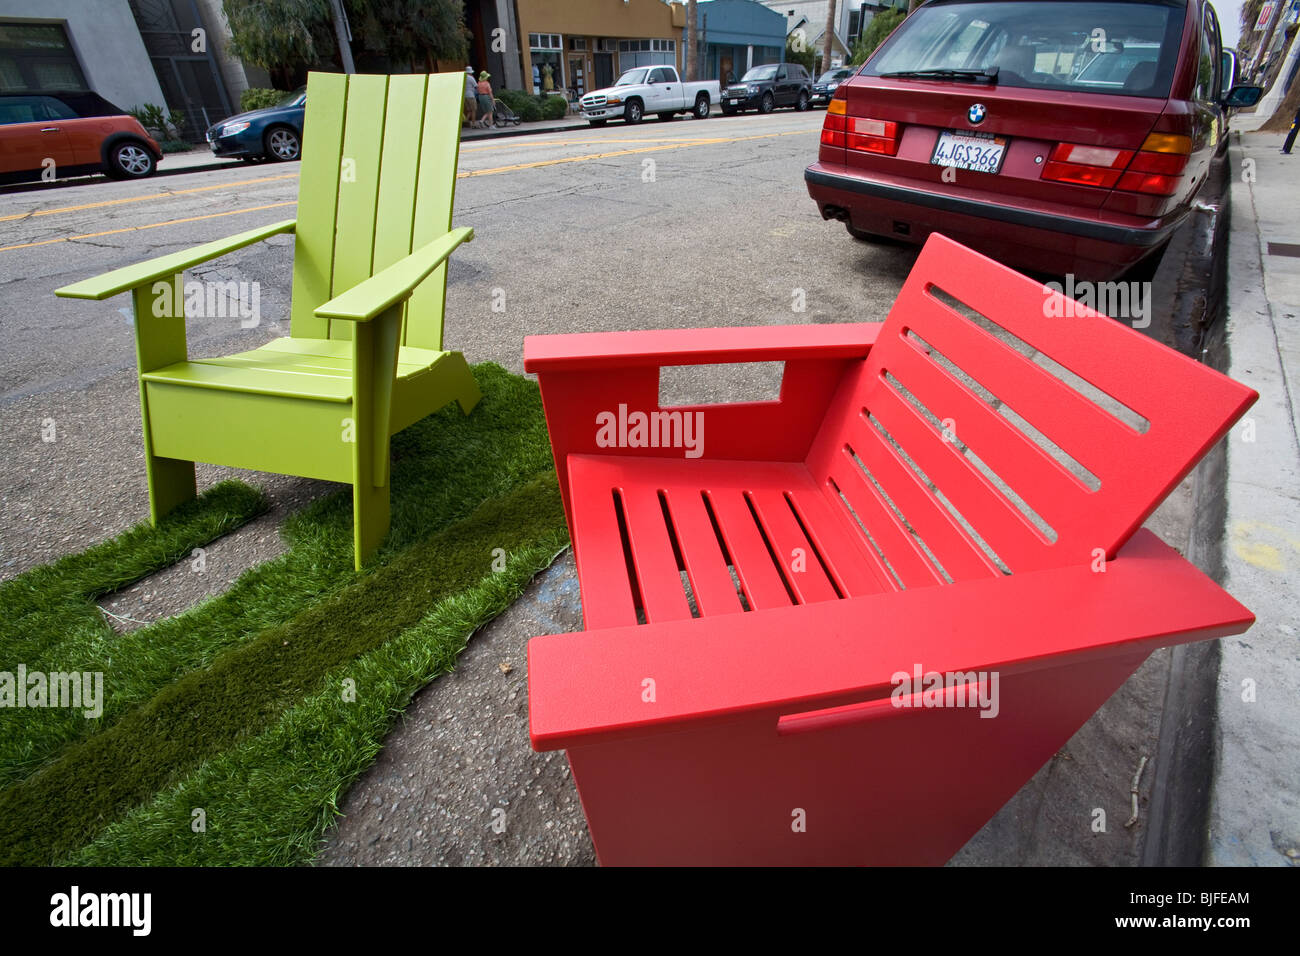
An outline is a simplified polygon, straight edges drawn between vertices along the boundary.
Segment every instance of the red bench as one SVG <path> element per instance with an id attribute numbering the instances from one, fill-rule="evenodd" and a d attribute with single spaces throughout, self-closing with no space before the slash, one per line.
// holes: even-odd
<path id="1" fill-rule="evenodd" d="M 530 733 L 536 750 L 566 749 L 602 864 L 942 863 L 960 848 L 1159 646 L 1242 633 L 1254 616 L 1141 524 L 1257 397 L 1253 391 L 1105 316 L 1048 302 L 1056 293 L 939 235 L 929 239 L 885 323 L 544 336 L 525 339 L 525 368 L 538 377 L 578 568 L 586 631 L 534 638 L 529 645 Z M 779 400 L 663 409 L 658 402 L 661 366 L 784 361 Z"/>

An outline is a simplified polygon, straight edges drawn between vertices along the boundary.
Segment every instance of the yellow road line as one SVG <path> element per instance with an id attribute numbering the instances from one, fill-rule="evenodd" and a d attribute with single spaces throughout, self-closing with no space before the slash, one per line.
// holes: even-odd
<path id="1" fill-rule="evenodd" d="M 693 146 L 719 144 L 803 134 L 809 132 L 820 132 L 815 130 L 800 130 L 770 134 L 764 134 L 747 137 L 684 141 L 680 143 L 647 147 L 638 149 L 628 149 L 571 157 L 559 158 L 458 173 L 458 179 L 497 174 L 504 172 L 595 160 L 648 152 L 681 149 Z"/>
<path id="2" fill-rule="evenodd" d="M 228 188 L 234 188 L 294 178 L 299 174 L 291 173 L 243 181 L 199 187 L 133 197 L 124 198 L 38 211 L 0 216 L 0 222 L 58 214 L 132 203 Z"/>
<path id="3" fill-rule="evenodd" d="M 617 157 L 626 155 L 707 145 L 747 141 L 803 134 L 820 130 L 796 130 L 783 132 L 731 138 L 695 139 L 636 149 L 628 149 L 571 157 L 567 157 L 458 173 L 457 179 L 498 174 L 504 172 Z M 295 205 L 296 200 L 277 203 L 150 224 L 0 247 L 0 252 L 4 252 L 163 227 L 212 219 Z M 287 174 L 278 177 L 205 187 L 183 191 L 192 192 L 243 185 L 275 179 L 293 178 L 298 174 Z M 46 214 L 77 209 L 111 205 L 134 200 L 128 199 L 46 211 Z M 179 192 L 138 198 L 144 199 L 181 194 Z M 11 216 L 6 219 L 23 218 L 22 216 Z"/>
<path id="4" fill-rule="evenodd" d="M 140 231 L 174 225 L 194 222 L 295 205 L 296 201 L 283 202 L 180 219 L 145 225 L 128 227 L 75 236 L 50 239 L 29 243 L 0 247 L 1 252 L 106 236 L 136 231 Z"/>

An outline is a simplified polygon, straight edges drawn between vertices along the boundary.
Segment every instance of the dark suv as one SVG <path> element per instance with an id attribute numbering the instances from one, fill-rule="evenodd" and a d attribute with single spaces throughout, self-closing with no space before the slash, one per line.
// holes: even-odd
<path id="1" fill-rule="evenodd" d="M 744 110 L 754 109 L 767 114 L 777 107 L 791 106 L 800 111 L 809 109 L 812 95 L 812 80 L 805 68 L 797 63 L 782 63 L 757 66 L 747 71 L 739 82 L 728 85 L 724 91 L 721 105 L 724 114 L 731 115 Z"/>
<path id="2" fill-rule="evenodd" d="M 823 73 L 813 86 L 811 95 L 813 104 L 828 104 L 840 83 L 852 76 L 855 68 L 841 67 Z"/>

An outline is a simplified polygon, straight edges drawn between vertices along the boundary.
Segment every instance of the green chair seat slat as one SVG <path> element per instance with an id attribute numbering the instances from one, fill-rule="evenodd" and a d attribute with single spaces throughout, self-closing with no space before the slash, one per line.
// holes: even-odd
<path id="1" fill-rule="evenodd" d="M 385 135 L 386 104 L 389 76 L 357 74 L 349 78 L 348 98 L 340 172 L 335 178 L 338 184 L 338 204 L 335 229 L 333 277 L 331 298 L 345 292 L 371 276 L 376 232 L 377 201 L 381 171 L 381 157 Z M 329 339 L 351 339 L 353 332 L 352 322 L 331 320 Z"/>
<path id="2" fill-rule="evenodd" d="M 298 227 L 295 238 L 292 294 L 291 335 L 309 338 L 326 338 L 329 334 L 329 320 L 315 316 L 314 310 L 331 297 L 334 261 L 335 219 L 341 160 L 348 77 L 342 74 L 312 74 L 310 84 L 299 184 Z"/>
<path id="3" fill-rule="evenodd" d="M 351 342 L 280 338 L 263 347 L 234 355 L 176 363 L 142 376 L 148 381 L 267 394 L 283 394 L 326 401 L 351 401 L 352 359 Z M 406 379 L 426 373 L 447 353 L 424 349 L 401 347 L 398 354 L 398 379 Z"/>
<path id="4" fill-rule="evenodd" d="M 374 247 L 370 274 L 375 275 L 414 252 L 412 237 L 415 222 L 416 198 L 428 77 L 422 75 L 390 76 L 385 129 L 375 221 Z M 402 340 L 405 340 L 406 311 L 404 306 Z"/>
<path id="5" fill-rule="evenodd" d="M 455 92 L 454 88 L 464 82 L 458 74 L 435 74 L 430 77 L 423 126 L 423 148 L 421 152 L 416 201 L 416 215 L 412 239 L 412 249 L 418 249 L 446 234 L 451 227 L 460 139 L 461 109 L 456 106 L 457 96 L 463 97 L 463 91 Z M 408 302 L 404 344 L 429 349 L 442 349 L 447 267 L 445 263 L 424 280 Z"/>
<path id="6" fill-rule="evenodd" d="M 350 402 L 352 397 L 352 383 L 348 376 L 252 366 L 222 364 L 218 361 L 210 362 L 178 362 L 141 376 L 145 382 L 159 383 L 345 403 Z"/>

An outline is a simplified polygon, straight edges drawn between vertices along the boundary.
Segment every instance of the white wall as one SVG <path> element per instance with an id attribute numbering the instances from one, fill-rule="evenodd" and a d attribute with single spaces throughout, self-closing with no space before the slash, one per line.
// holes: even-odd
<path id="1" fill-rule="evenodd" d="M 127 0 L 0 0 L 0 20 L 33 22 L 37 23 L 64 22 L 71 45 L 77 56 L 89 87 L 119 107 L 127 109 L 147 103 L 164 105 L 164 98 Z"/>

